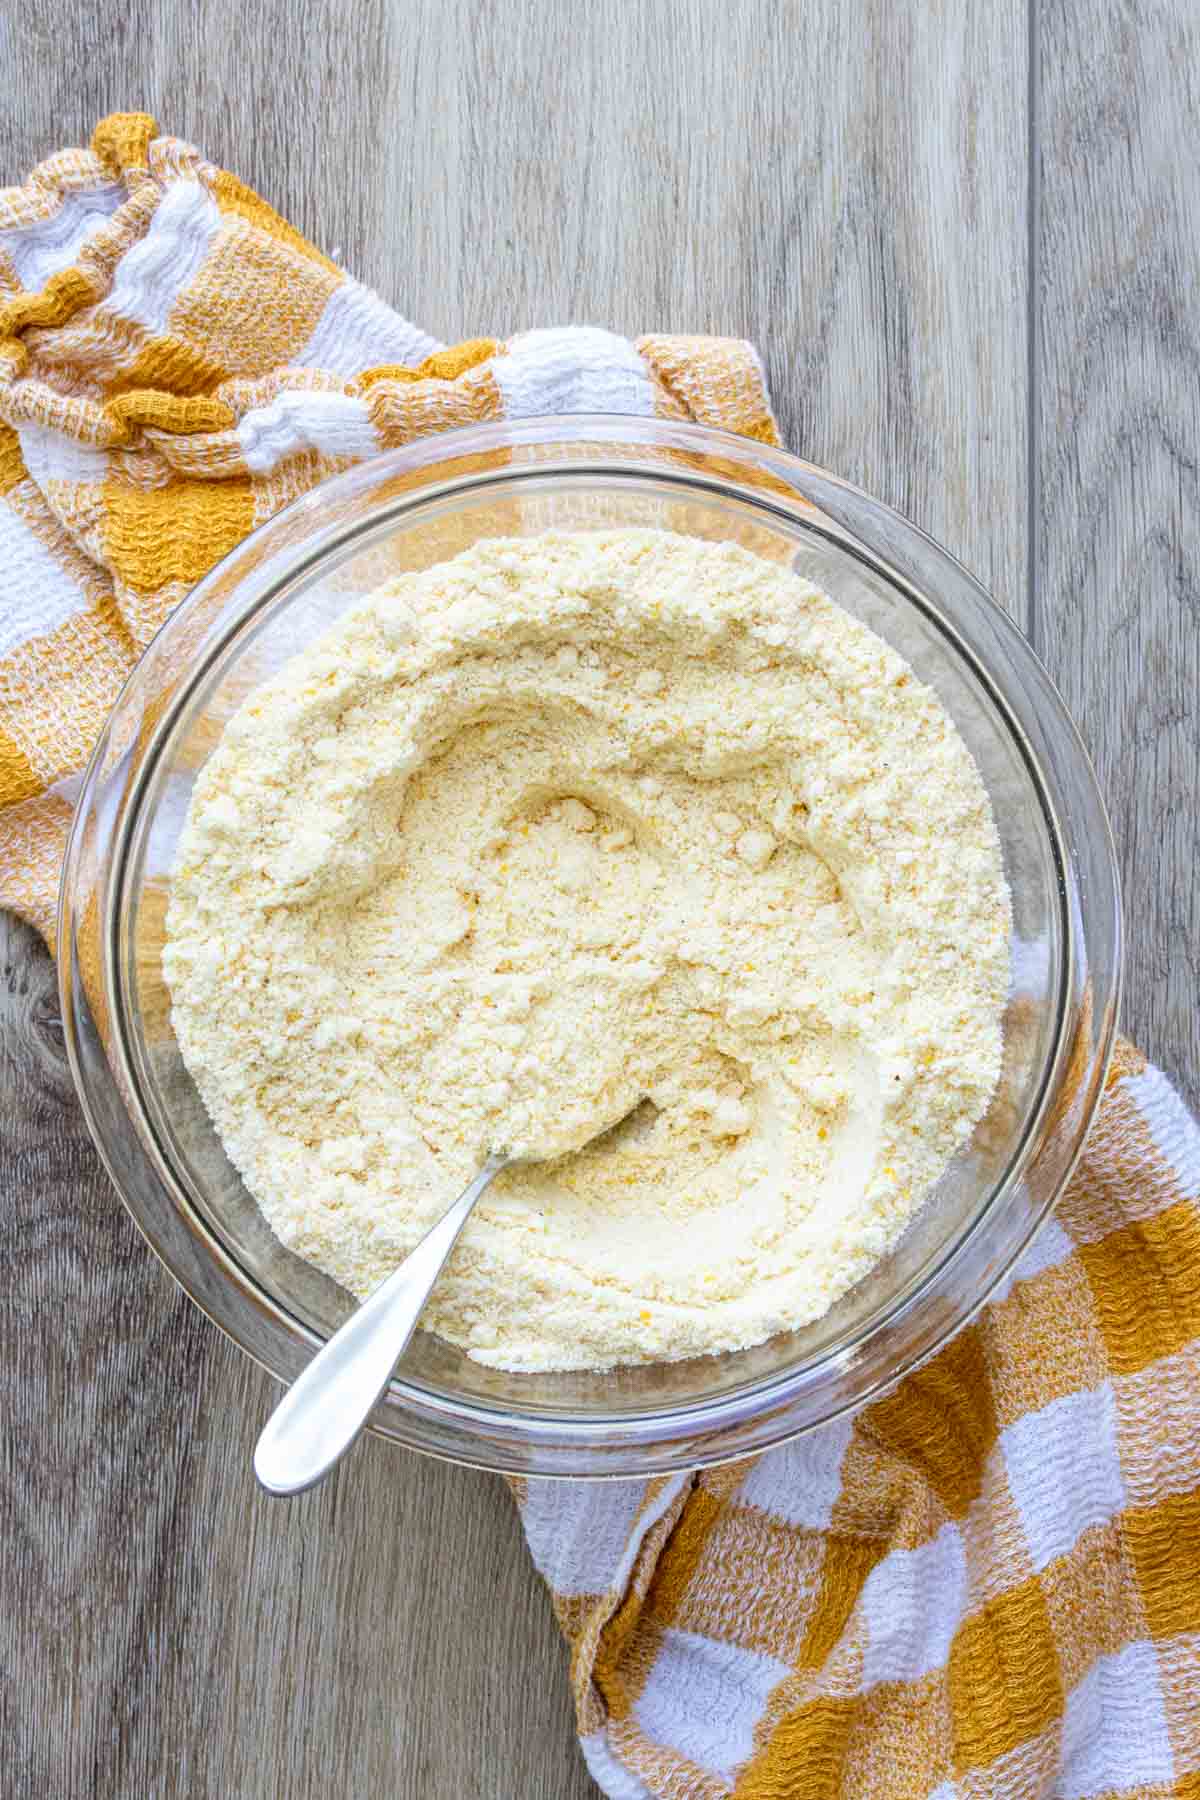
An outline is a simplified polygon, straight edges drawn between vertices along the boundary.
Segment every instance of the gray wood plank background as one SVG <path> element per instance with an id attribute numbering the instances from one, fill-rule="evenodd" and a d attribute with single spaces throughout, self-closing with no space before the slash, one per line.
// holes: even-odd
<path id="1" fill-rule="evenodd" d="M 974 567 L 1032 635 L 1075 710 L 1112 804 L 1132 926 L 1126 1028 L 1198 1097 L 1196 795 L 1200 766 L 1200 132 L 1195 113 L 1200 27 L 1190 0 L 927 0 L 926 4 L 694 0 L 375 0 L 246 6 L 227 0 L 8 0 L 0 9 L 0 181 L 11 181 L 114 108 L 143 107 L 254 185 L 313 239 L 442 338 L 567 321 L 746 333 L 760 344 L 789 443 L 901 507 Z M 565 1800 L 595 1792 L 575 1751 L 558 1633 L 501 1483 L 365 1444 L 328 1487 L 284 1508 L 254 1491 L 248 1454 L 273 1389 L 178 1296 L 126 1219 L 90 1149 L 64 1066 L 50 962 L 29 931 L 0 922 L 0 1406 L 0 1731 L 8 1790 L 23 1796 L 415 1796 L 422 1800 Z"/>

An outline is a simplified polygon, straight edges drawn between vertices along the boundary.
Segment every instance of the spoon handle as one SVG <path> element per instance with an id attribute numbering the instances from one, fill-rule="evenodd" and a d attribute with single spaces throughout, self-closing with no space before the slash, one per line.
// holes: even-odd
<path id="1" fill-rule="evenodd" d="M 260 1435 L 253 1460 L 257 1479 L 267 1491 L 278 1496 L 297 1494 L 321 1480 L 357 1439 L 408 1343 L 432 1289 L 474 1205 L 511 1158 L 498 1153 L 490 1156 L 468 1187 L 397 1268 L 328 1341 L 298 1377 L 274 1411 Z"/>

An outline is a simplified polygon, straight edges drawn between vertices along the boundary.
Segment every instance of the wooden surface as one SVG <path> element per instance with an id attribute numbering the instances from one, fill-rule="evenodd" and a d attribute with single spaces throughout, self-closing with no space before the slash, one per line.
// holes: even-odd
<path id="1" fill-rule="evenodd" d="M 0 13 L 0 180 L 12 180 L 113 108 L 141 106 L 250 181 L 323 247 L 443 338 L 557 322 L 744 332 L 760 343 L 788 441 L 901 507 L 974 567 L 1031 633 L 1079 719 L 1112 805 L 1132 927 L 1126 1027 L 1198 1098 L 1196 807 L 1200 662 L 1200 141 L 1194 76 L 1200 39 L 1193 0 L 859 0 L 646 0 L 370 1 L 246 6 L 227 0 L 9 0 Z M 24 1796 L 188 1796 L 564 1800 L 595 1793 L 578 1759 L 556 1629 L 500 1482 L 367 1444 L 325 1489 L 288 1507 L 266 1502 L 252 1487 L 248 1452 L 273 1390 L 173 1289 L 124 1216 L 90 1148 L 65 1072 L 49 961 L 22 927 L 0 925 L 0 1315 L 4 1428 L 0 1531 L 0 1731 L 7 1791 Z"/>

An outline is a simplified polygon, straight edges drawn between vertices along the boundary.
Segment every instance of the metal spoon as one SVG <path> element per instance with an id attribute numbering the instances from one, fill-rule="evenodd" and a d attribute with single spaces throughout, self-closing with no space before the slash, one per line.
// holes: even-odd
<path id="1" fill-rule="evenodd" d="M 259 1483 L 273 1495 L 288 1496 L 300 1493 L 322 1480 L 358 1438 L 407 1346 L 431 1292 L 473 1208 L 497 1175 L 517 1159 L 507 1152 L 493 1152 L 462 1194 L 395 1270 L 327 1342 L 292 1385 L 267 1422 L 255 1449 L 254 1468 Z M 650 1102 L 640 1101 L 630 1112 L 590 1140 L 593 1145 L 619 1131 L 624 1135 Z"/>

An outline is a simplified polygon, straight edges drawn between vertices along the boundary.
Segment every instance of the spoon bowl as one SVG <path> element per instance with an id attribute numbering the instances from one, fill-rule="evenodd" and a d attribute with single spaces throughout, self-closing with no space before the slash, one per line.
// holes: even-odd
<path id="1" fill-rule="evenodd" d="M 359 1438 L 411 1339 L 427 1301 L 471 1213 L 496 1176 L 512 1164 L 554 1159 L 493 1149 L 470 1184 L 400 1264 L 324 1345 L 279 1402 L 259 1437 L 254 1456 L 255 1476 L 266 1491 L 281 1498 L 301 1493 L 321 1481 Z M 586 1145 L 598 1146 L 641 1135 L 656 1113 L 651 1102 L 641 1098 L 629 1112 L 586 1139 Z"/>

